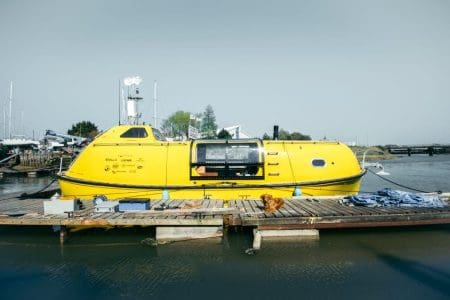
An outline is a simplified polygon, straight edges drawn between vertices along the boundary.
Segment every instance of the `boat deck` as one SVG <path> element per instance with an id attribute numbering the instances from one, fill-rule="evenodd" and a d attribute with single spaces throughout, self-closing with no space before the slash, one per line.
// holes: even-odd
<path id="1" fill-rule="evenodd" d="M 161 211 L 153 209 L 161 204 L 161 200 L 151 200 L 152 209 L 147 211 L 99 213 L 95 212 L 92 201 L 83 201 L 83 209 L 64 215 L 44 215 L 43 203 L 44 199 L 26 199 L 22 200 L 18 198 L 0 199 L 0 225 L 50 225 L 73 226 L 130 226 L 134 225 L 149 226 L 245 226 L 256 227 L 260 229 L 309 229 L 371 227 L 419 225 L 438 224 L 450 224 L 450 207 L 448 203 L 448 193 L 443 197 L 447 204 L 442 208 L 373 208 L 341 205 L 339 197 L 324 197 L 292 199 L 286 199 L 283 207 L 274 213 L 266 213 L 263 209 L 263 204 L 261 200 L 230 201 L 226 202 L 219 200 L 172 200 L 168 202 L 169 208 Z"/>

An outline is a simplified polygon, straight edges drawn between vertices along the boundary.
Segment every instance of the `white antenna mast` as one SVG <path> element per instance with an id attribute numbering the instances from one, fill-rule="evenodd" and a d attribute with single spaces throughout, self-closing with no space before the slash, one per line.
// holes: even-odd
<path id="1" fill-rule="evenodd" d="M 139 113 L 138 106 L 139 101 L 143 100 L 143 98 L 139 96 L 139 89 L 138 87 L 142 80 L 138 75 L 134 77 L 129 77 L 124 79 L 124 85 L 128 87 L 127 108 L 127 115 L 129 124 L 138 125 L 139 123 L 139 118 L 141 117 L 141 113 Z"/>
<path id="2" fill-rule="evenodd" d="M 123 85 L 121 88 L 121 103 L 122 107 L 121 122 L 125 122 L 126 124 L 126 106 L 125 93 Z"/>
<path id="3" fill-rule="evenodd" d="M 154 122 L 154 127 L 157 128 L 158 128 L 157 121 L 157 82 L 155 79 L 154 84 L 154 118 L 153 116 Z"/>
<path id="4" fill-rule="evenodd" d="M 11 125 L 12 119 L 12 107 L 13 89 L 13 81 L 10 81 L 10 87 L 9 104 L 9 137 L 11 140 L 12 136 L 11 131 L 12 123 Z"/>
<path id="5" fill-rule="evenodd" d="M 25 132 L 24 119 L 24 112 L 22 109 L 21 114 L 21 122 L 20 126 L 21 134 L 25 136 Z"/>
<path id="6" fill-rule="evenodd" d="M 4 130 L 3 137 L 5 140 L 7 136 L 7 132 L 6 117 L 6 102 L 3 101 L 2 106 L 3 104 L 3 120 Z"/>

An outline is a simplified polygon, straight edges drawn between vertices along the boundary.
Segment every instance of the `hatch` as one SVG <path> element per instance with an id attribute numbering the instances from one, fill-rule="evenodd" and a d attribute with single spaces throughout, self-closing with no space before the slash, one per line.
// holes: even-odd
<path id="1" fill-rule="evenodd" d="M 241 180 L 256 179 L 264 179 L 264 151 L 260 140 L 196 140 L 191 143 L 190 175 L 191 179 L 199 180 L 206 179 L 237 179 Z"/>

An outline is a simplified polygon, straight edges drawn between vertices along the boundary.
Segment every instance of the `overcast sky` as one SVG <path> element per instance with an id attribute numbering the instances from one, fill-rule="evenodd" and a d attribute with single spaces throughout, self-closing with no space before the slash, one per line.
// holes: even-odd
<path id="1" fill-rule="evenodd" d="M 450 143 L 450 0 L 395 1 L 319 1 L 315 0 L 271 1 L 210 1 L 44 1 L 0 0 L 0 102 L 7 102 L 10 80 L 14 81 L 13 123 L 16 133 L 42 135 L 45 129 L 65 131 L 78 121 L 90 120 L 104 130 L 117 123 L 118 79 L 132 75 L 143 77 L 144 119 L 152 123 L 153 109 L 152 98 L 153 80 L 159 80 L 159 117 L 164 118 L 177 110 L 202 112 L 209 103 L 213 106 L 220 128 L 241 123 L 244 132 L 254 136 L 271 133 L 274 123 L 290 131 L 298 131 L 318 139 L 327 138 L 364 144 L 415 143 Z M 0 136 L 3 136 L 3 122 L 0 122 Z"/>

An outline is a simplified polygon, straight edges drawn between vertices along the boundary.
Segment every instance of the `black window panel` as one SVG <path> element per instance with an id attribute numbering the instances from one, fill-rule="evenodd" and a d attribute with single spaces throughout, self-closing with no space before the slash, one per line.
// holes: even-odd
<path id="1" fill-rule="evenodd" d="M 197 164 L 220 163 L 237 163 L 254 164 L 258 164 L 259 162 L 258 148 L 256 143 L 238 144 L 230 144 L 226 143 L 220 144 L 209 144 L 197 144 Z"/>
<path id="2" fill-rule="evenodd" d="M 152 128 L 152 132 L 156 140 L 162 141 L 166 141 L 165 137 L 163 135 L 158 129 L 154 128 Z"/>
<path id="3" fill-rule="evenodd" d="M 205 143 L 205 144 L 196 144 L 197 160 L 193 165 L 200 166 L 205 166 L 206 173 L 210 175 L 196 176 L 192 176 L 199 179 L 217 178 L 226 179 L 248 179 L 262 177 L 257 175 L 259 168 L 263 167 L 263 162 L 260 160 L 258 144 L 256 143 Z"/>
<path id="4" fill-rule="evenodd" d="M 136 128 L 131 128 L 129 129 L 120 136 L 122 138 L 144 138 L 148 137 L 148 134 L 145 128 L 139 127 L 134 127 Z"/>
<path id="5" fill-rule="evenodd" d="M 312 161 L 312 165 L 315 167 L 324 167 L 326 163 L 325 160 L 321 159 L 313 159 Z"/>
<path id="6" fill-rule="evenodd" d="M 227 145 L 225 144 L 199 144 L 197 147 L 197 162 L 200 163 L 204 164 L 211 163 L 225 163 L 226 161 L 226 149 Z"/>

